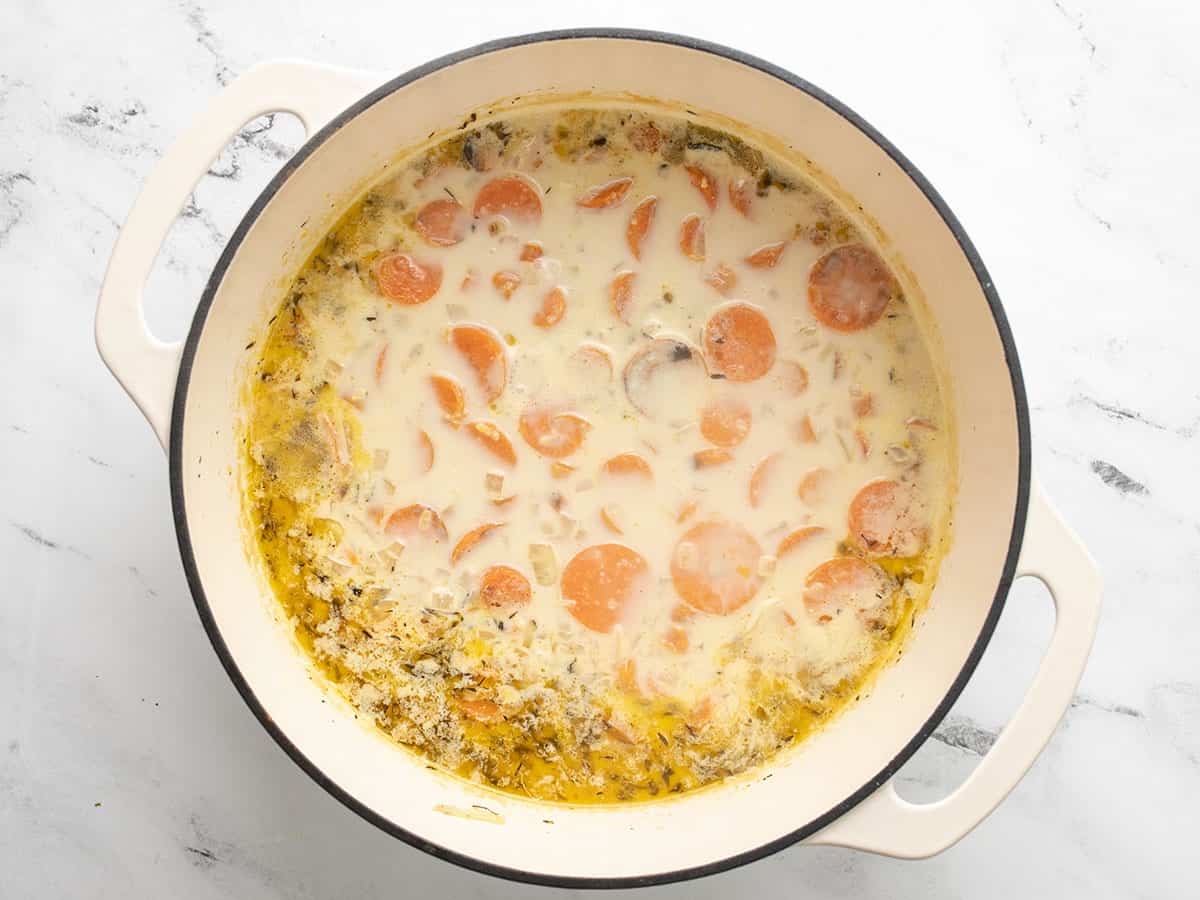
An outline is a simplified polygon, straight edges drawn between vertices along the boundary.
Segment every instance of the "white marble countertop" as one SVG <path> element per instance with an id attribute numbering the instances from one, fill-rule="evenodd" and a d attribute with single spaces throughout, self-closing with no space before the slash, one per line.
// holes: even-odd
<path id="1" fill-rule="evenodd" d="M 7 388 L 0 403 L 0 553 L 6 580 L 0 605 L 0 897 L 523 897 L 561 893 L 493 880 L 435 860 L 377 831 L 326 795 L 281 753 L 238 698 L 203 634 L 184 581 L 171 523 L 165 459 L 149 429 L 99 361 L 92 338 L 95 297 L 118 225 L 162 150 L 220 86 L 256 60 L 288 55 L 374 70 L 401 70 L 443 53 L 504 34 L 595 22 L 685 31 L 759 54 L 825 87 L 881 129 L 927 174 L 966 225 L 998 284 L 1017 337 L 1031 399 L 1036 466 L 1047 490 L 1099 560 L 1106 582 L 1106 613 L 1078 698 L 1046 752 L 1006 802 L 958 846 L 931 861 L 903 862 L 837 849 L 798 847 L 728 874 L 654 891 L 660 897 L 1198 897 L 1194 842 L 1200 827 L 1200 401 L 1194 363 L 1200 319 L 1196 255 L 1200 82 L 1195 7 L 1185 3 L 1120 4 L 1098 0 L 1016 0 L 1010 3 L 834 4 L 781 18 L 759 0 L 740 3 L 740 16 L 687 3 L 615 4 L 607 15 L 573 16 L 562 3 L 392 5 L 367 17 L 347 5 L 137 0 L 117 5 L 14 0 L 0 18 L 0 367 Z M 150 284 L 151 322 L 165 337 L 181 336 L 208 271 L 242 211 L 299 139 L 300 127 L 279 117 L 245 130 L 202 182 L 164 249 Z M 1017 703 L 1051 627 L 1042 587 L 1019 584 L 980 671 L 940 732 L 903 771 L 904 793 L 922 799 L 944 794 L 968 772 Z"/>

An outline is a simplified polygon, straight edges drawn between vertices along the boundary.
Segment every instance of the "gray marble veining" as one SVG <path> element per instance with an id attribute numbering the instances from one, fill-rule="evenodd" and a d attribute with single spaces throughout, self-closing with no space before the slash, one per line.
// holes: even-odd
<path id="1" fill-rule="evenodd" d="M 1033 413 L 1036 466 L 1047 489 L 1102 565 L 1107 603 L 1091 666 L 1062 726 L 1026 779 L 980 828 L 940 858 L 911 864 L 829 848 L 796 848 L 729 874 L 654 892 L 671 897 L 1196 897 L 1200 892 L 1192 845 L 1200 827 L 1200 393 L 1195 362 L 1200 319 L 1194 213 L 1200 208 L 1197 13 L 1184 2 L 1129 5 L 1090 0 L 776 6 L 753 0 L 740 13 L 665 0 L 602 14 L 610 23 L 691 32 L 774 60 L 835 93 L 895 141 L 940 189 L 976 242 L 1003 296 L 1021 351 Z M 0 897 L 521 897 L 561 893 L 498 882 L 442 864 L 385 836 L 337 805 L 283 756 L 244 707 L 209 647 L 192 608 L 175 550 L 163 457 L 151 433 L 99 362 L 91 337 L 95 297 L 118 226 L 161 152 L 213 94 L 256 60 L 292 55 L 374 70 L 401 70 L 451 50 L 504 34 L 577 24 L 582 19 L 561 3 L 401 5 L 363 8 L 208 0 L 98 4 L 12 0 L 0 18 L 0 368 L 7 389 L 0 404 L 0 554 L 6 576 L 0 607 Z M 180 336 L 210 268 L 248 203 L 303 137 L 296 121 L 280 114 L 248 123 L 212 165 L 181 212 L 148 285 L 149 322 L 165 338 Z M 962 700 L 902 775 L 901 792 L 917 800 L 940 797 L 970 773 L 1021 698 L 1052 625 L 1044 588 L 1017 584 L 995 640 Z"/>

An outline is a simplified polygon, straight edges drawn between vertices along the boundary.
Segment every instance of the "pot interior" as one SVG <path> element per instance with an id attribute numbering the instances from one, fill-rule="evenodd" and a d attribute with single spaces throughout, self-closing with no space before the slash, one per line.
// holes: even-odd
<path id="1" fill-rule="evenodd" d="M 921 738 L 961 685 L 999 612 L 998 592 L 1015 552 L 1016 517 L 1025 472 L 1020 440 L 1024 411 L 996 314 L 959 238 L 912 175 L 847 116 L 779 75 L 705 49 L 641 38 L 589 36 L 517 44 L 461 58 L 388 87 L 323 135 L 298 166 L 272 184 L 226 252 L 205 296 L 185 357 L 172 449 L 172 476 L 185 565 L 214 643 L 277 737 L 325 785 L 374 820 L 481 867 L 499 867 L 539 879 L 652 878 L 733 860 L 817 827 L 860 797 Z M 896 270 L 909 273 L 923 298 L 930 339 L 940 341 L 959 433 L 959 482 L 953 537 L 931 604 L 898 662 L 883 673 L 870 693 L 819 734 L 750 776 L 663 802 L 621 807 L 569 808 L 519 800 L 431 772 L 424 761 L 362 724 L 308 666 L 248 552 L 241 528 L 237 402 L 249 355 L 244 347 L 259 334 L 290 277 L 339 213 L 398 153 L 500 98 L 582 92 L 654 97 L 739 120 L 803 154 L 873 216 Z"/>

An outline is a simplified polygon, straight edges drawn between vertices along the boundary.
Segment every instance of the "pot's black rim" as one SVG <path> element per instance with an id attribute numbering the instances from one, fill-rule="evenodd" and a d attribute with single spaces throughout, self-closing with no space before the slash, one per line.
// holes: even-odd
<path id="1" fill-rule="evenodd" d="M 676 34 L 630 29 L 588 28 L 541 32 L 496 40 L 438 58 L 395 78 L 362 98 L 329 122 L 290 159 L 257 198 L 226 245 L 203 292 L 184 347 L 175 394 L 170 437 L 169 463 L 173 515 L 184 569 L 201 621 L 219 658 L 242 698 L 285 753 L 325 790 L 351 810 L 384 831 L 433 856 L 485 874 L 533 884 L 573 888 L 622 888 L 670 883 L 718 873 L 766 857 L 823 829 L 883 785 L 931 735 L 966 685 L 993 634 L 1014 576 L 1024 531 L 1030 492 L 1031 449 L 1028 406 L 1015 343 L 1002 304 L 983 262 L 960 223 L 931 184 L 901 152 L 856 113 L 820 89 L 778 66 L 731 48 Z M 382 817 L 336 784 L 293 743 L 265 710 L 239 669 L 221 635 L 208 602 L 192 548 L 184 500 L 182 439 L 188 387 L 195 354 L 210 306 L 228 268 L 250 227 L 292 173 L 320 146 L 348 121 L 396 90 L 441 69 L 477 56 L 534 43 L 583 38 L 621 39 L 669 44 L 715 55 L 761 71 L 804 92 L 847 120 L 891 157 L 925 195 L 951 231 L 975 273 L 990 308 L 1010 373 L 1018 426 L 1018 492 L 1011 535 L 1002 574 L 981 632 L 961 671 L 930 718 L 886 766 L 858 790 L 824 814 L 784 836 L 756 848 L 697 867 L 633 877 L 566 877 L 500 866 L 438 846 Z"/>

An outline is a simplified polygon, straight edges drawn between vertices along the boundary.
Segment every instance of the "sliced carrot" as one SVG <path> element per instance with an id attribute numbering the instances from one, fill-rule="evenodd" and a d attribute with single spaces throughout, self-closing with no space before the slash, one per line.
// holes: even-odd
<path id="1" fill-rule="evenodd" d="M 766 493 L 768 480 L 781 455 L 780 453 L 772 453 L 765 457 L 757 463 L 752 472 L 749 484 L 749 500 L 751 507 L 758 508 L 766 497 Z"/>
<path id="2" fill-rule="evenodd" d="M 631 357 L 623 370 L 623 382 L 627 398 L 638 411 L 652 419 L 672 412 L 659 408 L 664 404 L 654 402 L 660 397 L 675 401 L 700 385 L 707 386 L 710 377 L 702 355 L 693 345 L 673 338 L 655 338 Z M 670 380 L 665 383 L 674 387 L 672 391 L 655 390 L 653 386 L 662 377 Z"/>
<path id="3" fill-rule="evenodd" d="M 856 395 L 852 395 L 851 402 L 851 408 L 854 415 L 858 418 L 863 418 L 872 414 L 874 410 L 874 398 L 873 394 L 865 392 L 861 392 Z"/>
<path id="4" fill-rule="evenodd" d="M 780 241 L 764 245 L 758 248 L 745 258 L 746 264 L 756 269 L 767 269 L 775 267 L 778 263 L 786 246 L 786 242 Z"/>
<path id="5" fill-rule="evenodd" d="M 905 422 L 906 427 L 910 429 L 926 430 L 931 431 L 937 431 L 936 427 L 930 420 L 920 417 L 910 417 Z"/>
<path id="6" fill-rule="evenodd" d="M 865 430 L 860 426 L 855 428 L 854 433 L 855 439 L 864 459 L 869 457 L 871 449 L 871 441 Z"/>
<path id="7" fill-rule="evenodd" d="M 345 447 L 344 434 L 340 434 L 338 428 L 330 417 L 326 413 L 322 412 L 317 416 L 330 444 L 335 464 L 340 466 L 345 464 L 348 460 L 348 453 Z"/>
<path id="8" fill-rule="evenodd" d="M 452 551 L 450 559 L 452 565 L 457 563 L 461 558 L 471 550 L 485 537 L 494 530 L 502 527 L 504 523 L 498 522 L 484 523 L 470 530 L 459 539 Z"/>
<path id="9" fill-rule="evenodd" d="M 633 179 L 629 177 L 622 177 L 592 188 L 587 191 L 576 201 L 576 205 L 582 208 L 595 209 L 608 209 L 620 204 L 624 199 L 632 185 Z"/>
<path id="10" fill-rule="evenodd" d="M 690 214 L 682 220 L 680 228 L 679 245 L 681 250 L 686 257 L 694 261 L 704 261 L 706 257 L 706 243 L 704 222 L 697 214 Z"/>
<path id="11" fill-rule="evenodd" d="M 730 202 L 738 213 L 749 219 L 754 188 L 751 181 L 746 178 L 730 179 L 728 190 Z"/>
<path id="12" fill-rule="evenodd" d="M 652 470 L 644 458 L 634 452 L 626 452 L 610 458 L 603 464 L 602 471 L 608 476 L 634 476 L 649 480 L 653 479 Z"/>
<path id="13" fill-rule="evenodd" d="M 641 693 L 637 678 L 637 665 L 635 659 L 629 658 L 618 665 L 616 672 L 616 682 L 619 689 L 627 693 L 636 695 Z"/>
<path id="14" fill-rule="evenodd" d="M 795 626 L 797 623 L 796 619 L 786 610 L 782 610 L 782 616 L 789 626 Z"/>
<path id="15" fill-rule="evenodd" d="M 696 510 L 699 502 L 695 500 L 691 500 L 684 503 L 680 508 L 676 516 L 676 522 L 681 523 L 687 520 Z"/>
<path id="16" fill-rule="evenodd" d="M 742 527 L 732 523 L 712 521 L 698 524 L 685 533 L 676 545 L 671 562 L 671 574 L 675 589 L 680 598 L 696 610 L 721 615 L 735 611 L 754 597 L 763 581 L 758 572 L 758 563 L 762 552 L 757 540 Z"/>
<path id="17" fill-rule="evenodd" d="M 728 266 L 722 263 L 714 270 L 705 276 L 705 282 L 723 296 L 730 296 L 737 284 L 737 274 Z"/>
<path id="18" fill-rule="evenodd" d="M 749 433 L 753 421 L 750 407 L 740 400 L 730 395 L 723 395 L 713 400 L 702 410 L 699 427 L 702 436 L 711 443 L 721 447 L 732 447 L 741 443 Z"/>
<path id="19" fill-rule="evenodd" d="M 427 473 L 432 469 L 435 459 L 435 448 L 429 435 L 426 431 L 421 430 L 418 435 L 418 448 L 421 454 L 422 460 L 423 471 Z"/>
<path id="20" fill-rule="evenodd" d="M 659 150 L 662 140 L 662 135 L 658 128 L 651 122 L 644 122 L 630 128 L 627 134 L 631 145 L 640 152 L 648 152 L 653 153 Z"/>
<path id="21" fill-rule="evenodd" d="M 719 188 L 718 182 L 701 167 L 694 165 L 685 165 L 684 168 L 688 175 L 691 183 L 700 193 L 710 211 L 715 209 L 717 204 Z"/>
<path id="22" fill-rule="evenodd" d="M 472 288 L 477 278 L 477 274 L 474 269 L 468 269 L 460 284 L 460 290 L 466 291 Z"/>
<path id="23" fill-rule="evenodd" d="M 521 276 L 517 273 L 505 270 L 501 270 L 494 273 L 491 280 L 494 288 L 505 300 L 509 300 L 513 295 L 522 282 Z"/>
<path id="24" fill-rule="evenodd" d="M 705 448 L 693 454 L 693 467 L 697 469 L 704 469 L 716 467 L 728 463 L 733 460 L 733 454 L 726 448 Z"/>
<path id="25" fill-rule="evenodd" d="M 743 303 L 731 303 L 718 308 L 706 324 L 704 331 L 704 347 L 712 367 L 731 381 L 740 382 L 753 381 L 766 375 L 774 363 L 776 351 L 776 339 L 768 319 L 759 308 Z"/>
<path id="26" fill-rule="evenodd" d="M 525 576 L 514 568 L 504 565 L 497 565 L 487 568 L 481 577 L 478 595 L 480 602 L 486 607 L 495 609 L 507 607 L 528 605 L 532 596 L 531 584 Z"/>
<path id="27" fill-rule="evenodd" d="M 776 556 L 781 558 L 789 552 L 813 537 L 824 532 L 824 528 L 817 526 L 805 526 L 792 531 L 780 540 L 776 552 Z"/>
<path id="28" fill-rule="evenodd" d="M 642 245 L 653 222 L 658 201 L 656 196 L 651 195 L 640 201 L 631 214 L 626 230 L 627 243 L 634 258 L 640 260 Z"/>
<path id="29" fill-rule="evenodd" d="M 808 296 L 810 308 L 819 322 L 836 331 L 849 333 L 864 329 L 879 320 L 890 301 L 899 295 L 899 288 L 894 277 L 874 250 L 860 244 L 853 244 L 836 248 L 822 256 L 809 271 Z"/>
<path id="30" fill-rule="evenodd" d="M 561 577 L 561 590 L 569 613 L 588 629 L 607 634 L 622 618 L 626 608 L 635 598 L 641 587 L 639 583 L 649 575 L 649 567 L 645 559 L 633 549 L 620 544 L 608 543 L 588 547 L 577 554 L 566 564 Z"/>
<path id="31" fill-rule="evenodd" d="M 870 554 L 877 556 L 914 556 L 923 549 L 926 538 L 926 530 L 922 524 L 915 496 L 908 486 L 889 479 L 874 479 L 861 488 L 850 503 L 847 521 L 851 541 Z"/>
<path id="32" fill-rule="evenodd" d="M 573 367 L 573 371 L 589 379 L 595 374 L 596 380 L 611 381 L 614 373 L 614 367 L 612 357 L 609 351 L 601 345 L 589 342 L 585 342 L 580 344 L 570 357 L 570 361 Z"/>
<path id="33" fill-rule="evenodd" d="M 785 393 L 791 396 L 797 396 L 804 393 L 809 385 L 809 375 L 807 369 L 799 363 L 791 360 L 784 360 L 779 362 L 777 367 L 780 386 Z"/>
<path id="34" fill-rule="evenodd" d="M 632 745 L 637 743 L 637 735 L 631 723 L 614 714 L 606 720 L 607 728 L 607 736 L 623 744 Z"/>
<path id="35" fill-rule="evenodd" d="M 516 455 L 512 444 L 508 437 L 493 423 L 488 421 L 477 421 L 468 423 L 464 427 L 464 431 L 472 437 L 495 457 L 511 466 L 516 464 Z"/>
<path id="36" fill-rule="evenodd" d="M 861 615 L 868 614 L 879 607 L 890 593 L 890 583 L 885 574 L 875 566 L 857 557 L 839 557 L 821 564 L 809 574 L 806 580 L 803 598 L 806 609 L 823 624 L 829 622 L 844 609 L 850 609 Z"/>
<path id="37" fill-rule="evenodd" d="M 678 654 L 686 653 L 690 644 L 687 632 L 683 629 L 677 626 L 672 626 L 666 630 L 662 638 L 662 642 L 663 646 L 672 652 Z"/>
<path id="38" fill-rule="evenodd" d="M 499 507 L 505 507 L 511 504 L 516 498 L 516 494 L 501 498 L 495 498 L 491 501 L 494 506 Z"/>
<path id="39" fill-rule="evenodd" d="M 393 511 L 388 517 L 383 527 L 387 534 L 410 540 L 426 540 L 438 543 L 448 540 L 448 532 L 441 518 L 435 510 L 422 504 L 413 504 Z"/>
<path id="40" fill-rule="evenodd" d="M 376 383 L 381 384 L 383 375 L 385 367 L 390 344 L 385 343 L 377 356 L 374 369 Z"/>
<path id="41" fill-rule="evenodd" d="M 808 506 L 816 506 L 824 500 L 831 476 L 829 470 L 823 467 L 814 467 L 806 472 L 798 485 L 797 492 L 800 499 Z"/>
<path id="42" fill-rule="evenodd" d="M 693 607 L 683 603 L 678 603 L 672 609 L 670 615 L 670 620 L 675 623 L 680 624 L 685 624 L 695 620 L 697 613 Z"/>
<path id="43" fill-rule="evenodd" d="M 408 253 L 399 252 L 383 257 L 374 268 L 375 283 L 383 296 L 403 305 L 418 305 L 426 302 L 436 294 L 441 285 L 443 276 L 442 267 L 435 263 L 420 262 Z"/>
<path id="44" fill-rule="evenodd" d="M 613 278 L 609 288 L 609 297 L 610 307 L 614 315 L 623 323 L 631 324 L 632 287 L 637 273 L 630 271 L 622 271 Z"/>
<path id="45" fill-rule="evenodd" d="M 460 698 L 458 702 L 462 713 L 468 718 L 487 724 L 496 723 L 502 719 L 502 714 L 499 706 L 492 700 L 485 698 Z"/>
<path id="46" fill-rule="evenodd" d="M 528 181 L 518 176 L 502 176 L 493 179 L 484 185 L 477 194 L 474 206 L 474 216 L 479 219 L 494 215 L 505 215 L 518 220 L 533 222 L 540 220 L 542 212 L 541 192 Z"/>
<path id="47" fill-rule="evenodd" d="M 616 521 L 615 514 L 611 511 L 609 507 L 601 507 L 600 512 L 600 517 L 604 524 L 616 535 L 623 535 L 623 530 Z"/>
<path id="48" fill-rule="evenodd" d="M 418 212 L 415 222 L 416 229 L 428 244 L 441 247 L 454 245 L 462 241 L 466 234 L 469 226 L 469 218 L 465 210 L 455 200 L 442 198 L 429 202 Z"/>
<path id="49" fill-rule="evenodd" d="M 456 421 L 465 414 L 466 405 L 463 387 L 456 379 L 449 375 L 440 373 L 430 375 L 430 381 L 433 387 L 436 400 L 440 408 L 451 420 Z"/>
<path id="50" fill-rule="evenodd" d="M 561 479 L 566 477 L 575 471 L 575 467 L 561 461 L 557 460 L 550 465 L 550 473 L 552 478 L 557 479 Z"/>
<path id="51" fill-rule="evenodd" d="M 566 312 L 566 292 L 564 288 L 555 286 L 543 298 L 541 309 L 535 313 L 532 319 L 534 325 L 541 328 L 547 329 L 559 324 Z"/>
<path id="52" fill-rule="evenodd" d="M 579 449 L 587 432 L 592 424 L 577 414 L 541 404 L 532 404 L 522 414 L 519 421 L 519 429 L 527 444 L 541 455 L 554 459 L 569 456 Z"/>
<path id="53" fill-rule="evenodd" d="M 523 247 L 519 258 L 521 261 L 530 262 L 538 259 L 542 257 L 544 253 L 542 245 L 537 241 L 526 243 Z"/>
<path id="54" fill-rule="evenodd" d="M 817 437 L 810 414 L 806 414 L 800 421 L 797 426 L 797 436 L 802 443 L 817 443 Z"/>
<path id="55" fill-rule="evenodd" d="M 504 346 L 498 334 L 485 326 L 465 324 L 457 325 L 450 329 L 449 336 L 453 345 L 475 372 L 479 384 L 489 402 L 496 400 L 503 392 L 507 383 L 507 361 Z"/>
<path id="56" fill-rule="evenodd" d="M 690 710 L 685 720 L 685 726 L 692 731 L 697 731 L 703 728 L 711 721 L 714 711 L 711 697 L 706 696 Z"/>

